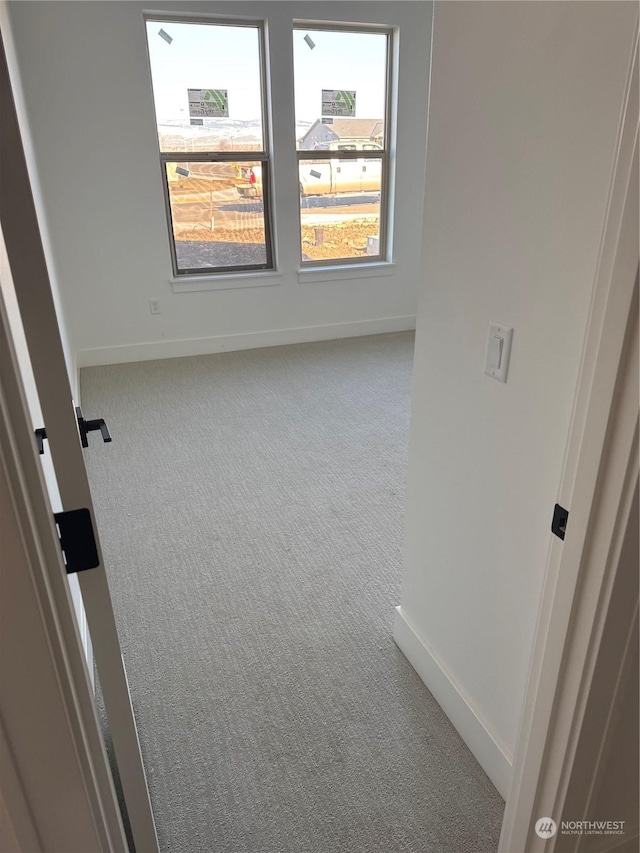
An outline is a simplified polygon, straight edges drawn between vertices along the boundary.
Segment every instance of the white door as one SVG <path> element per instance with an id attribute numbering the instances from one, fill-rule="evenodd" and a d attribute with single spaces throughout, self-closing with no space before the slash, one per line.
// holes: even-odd
<path id="1" fill-rule="evenodd" d="M 45 446 L 53 464 L 61 505 L 64 511 L 87 509 L 93 522 L 98 566 L 77 574 L 104 699 L 105 706 L 133 836 L 138 853 L 153 853 L 159 849 L 138 738 L 94 516 L 93 507 L 54 303 L 36 213 L 3 45 L 0 57 L 0 97 L 1 101 L 0 146 L 0 221 L 23 329 L 47 438 Z M 100 433 L 90 433 L 100 439 Z"/>

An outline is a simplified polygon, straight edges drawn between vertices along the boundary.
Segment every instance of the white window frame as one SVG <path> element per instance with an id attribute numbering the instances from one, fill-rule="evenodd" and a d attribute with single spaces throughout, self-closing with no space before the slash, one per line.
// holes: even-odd
<path id="1" fill-rule="evenodd" d="M 343 269 L 354 266 L 367 267 L 374 264 L 378 265 L 390 261 L 390 249 L 388 242 L 391 231 L 391 181 L 390 174 L 393 166 L 391 155 L 391 129 L 395 122 L 395 118 L 392 114 L 393 103 L 392 99 L 395 43 L 395 28 L 363 24 L 344 24 L 337 22 L 311 21 L 297 19 L 293 21 L 292 34 L 297 31 L 314 32 L 347 32 L 386 36 L 386 54 L 383 151 L 379 154 L 368 149 L 348 150 L 298 150 L 296 140 L 296 169 L 299 177 L 300 161 L 311 160 L 336 160 L 381 159 L 381 169 L 379 247 L 379 254 L 360 257 L 302 260 L 302 212 L 298 212 L 299 234 L 300 279 L 311 280 L 308 276 L 308 271 L 318 269 L 326 270 Z M 295 88 L 295 68 L 292 64 L 293 72 L 293 82 Z"/>
<path id="2" fill-rule="evenodd" d="M 173 274 L 170 280 L 174 292 L 227 289 L 281 284 L 284 272 L 278 266 L 279 251 L 273 190 L 274 160 L 272 148 L 272 109 L 271 98 L 272 70 L 268 61 L 267 37 L 268 19 L 215 15 L 147 12 L 143 15 L 151 93 L 155 105 L 148 41 L 147 24 L 151 22 L 160 24 L 170 23 L 257 28 L 259 33 L 261 104 L 263 147 L 262 151 L 161 152 L 157 129 L 157 116 L 154 108 L 154 117 L 161 169 L 169 243 Z M 166 167 L 167 163 L 194 162 L 246 162 L 259 162 L 261 166 L 265 236 L 266 264 L 178 269 Z M 395 27 L 368 23 L 344 23 L 336 21 L 294 19 L 291 23 L 291 84 L 295 86 L 295 72 L 293 64 L 293 35 L 296 30 L 348 32 L 386 36 L 385 90 L 383 147 L 380 153 L 369 149 L 299 151 L 294 140 L 296 178 L 299 182 L 300 161 L 312 159 L 327 160 L 338 159 L 375 159 L 381 162 L 379 249 L 378 254 L 355 257 L 303 260 L 301 208 L 297 210 L 298 281 L 302 283 L 393 275 L 392 256 L 395 150 L 396 103 L 394 93 L 397 54 L 397 35 Z"/>
<path id="3" fill-rule="evenodd" d="M 193 152 L 166 152 L 161 150 L 158 136 L 158 146 L 161 168 L 170 248 L 174 279 L 178 282 L 186 278 L 192 282 L 197 279 L 268 274 L 275 272 L 276 249 L 274 237 L 271 184 L 273 169 L 270 126 L 269 77 L 266 60 L 265 21 L 259 19 L 225 18 L 191 15 L 145 13 L 144 19 L 148 66 L 150 75 L 152 97 L 155 106 L 155 96 L 149 51 L 147 25 L 151 23 L 173 23 L 212 26 L 244 27 L 258 30 L 262 132 L 263 147 L 261 151 L 215 151 Z M 225 266 L 179 269 L 177 259 L 166 164 L 182 162 L 242 163 L 247 162 L 260 162 L 261 174 L 266 260 L 266 264 L 229 265 Z M 154 115 L 157 135 L 157 114 L 154 108 Z"/>

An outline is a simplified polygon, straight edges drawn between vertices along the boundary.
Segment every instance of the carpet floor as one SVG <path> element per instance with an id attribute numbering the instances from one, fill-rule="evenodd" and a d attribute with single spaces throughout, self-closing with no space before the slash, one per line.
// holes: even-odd
<path id="1" fill-rule="evenodd" d="M 162 851 L 176 853 L 488 853 L 497 847 L 504 802 L 392 639 L 393 608 L 400 600 L 401 549 L 413 348 L 411 332 L 344 340 L 86 369 L 82 371 L 82 404 L 87 417 L 105 417 L 114 438 L 109 446 L 93 440 L 86 457 Z"/>

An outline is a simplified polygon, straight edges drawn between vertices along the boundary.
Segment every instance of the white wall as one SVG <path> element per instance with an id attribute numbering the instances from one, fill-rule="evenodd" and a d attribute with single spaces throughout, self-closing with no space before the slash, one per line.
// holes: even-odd
<path id="1" fill-rule="evenodd" d="M 147 6 L 137 2 L 37 2 L 9 4 L 49 226 L 71 338 L 81 364 L 100 363 L 413 327 L 415 320 L 421 230 L 431 3 L 189 2 L 155 4 L 153 10 L 244 15 L 268 19 L 271 60 L 276 81 L 290 81 L 292 59 L 291 18 L 323 20 L 334 17 L 353 22 L 382 23 L 399 27 L 400 51 L 398 118 L 397 216 L 395 234 L 395 268 L 393 276 L 299 284 L 297 228 L 298 182 L 296 174 L 292 86 L 280 85 L 274 91 L 274 155 L 276 230 L 279 235 L 281 283 L 272 286 L 174 294 L 170 286 L 171 266 L 142 13 Z M 151 317 L 147 300 L 161 299 L 162 314 Z M 299 331 L 274 334 L 274 329 Z"/>
<path id="2" fill-rule="evenodd" d="M 636 4 L 623 2 L 519 3 L 438 3 L 436 6 L 427 168 L 424 275 L 418 314 L 405 559 L 401 606 L 396 617 L 395 638 L 463 735 L 499 791 L 506 797 L 550 536 L 550 522 L 560 480 L 613 163 L 621 107 L 637 18 Z M 489 321 L 512 325 L 515 330 L 507 385 L 482 374 Z"/>

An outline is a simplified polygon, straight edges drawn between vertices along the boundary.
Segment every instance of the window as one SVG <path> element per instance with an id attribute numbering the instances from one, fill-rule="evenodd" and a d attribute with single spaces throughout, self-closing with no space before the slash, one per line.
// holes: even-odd
<path id="1" fill-rule="evenodd" d="M 266 93 L 265 35 L 262 23 L 245 21 L 189 20 L 154 14 L 146 19 L 147 42 L 174 273 L 175 277 L 274 270 L 271 164 Z M 391 30 L 336 24 L 297 24 L 293 27 L 293 59 L 296 136 L 296 159 L 289 168 L 296 169 L 299 190 L 300 256 L 302 267 L 369 263 L 386 260 L 389 207 L 389 138 Z M 281 98 L 290 88 L 281 81 L 270 81 Z M 297 242 L 296 234 L 288 232 L 282 238 Z"/>
<path id="2" fill-rule="evenodd" d="M 341 28 L 316 29 L 299 25 L 294 29 L 294 71 L 296 130 L 300 201 L 301 249 L 303 266 L 383 260 L 386 256 L 389 159 L 388 155 L 389 33 Z"/>
<path id="3" fill-rule="evenodd" d="M 147 36 L 156 119 L 168 214 L 175 276 L 220 272 L 273 269 L 269 195 L 270 165 L 264 91 L 264 34 L 260 24 L 189 22 L 154 18 L 146 20 Z"/>

